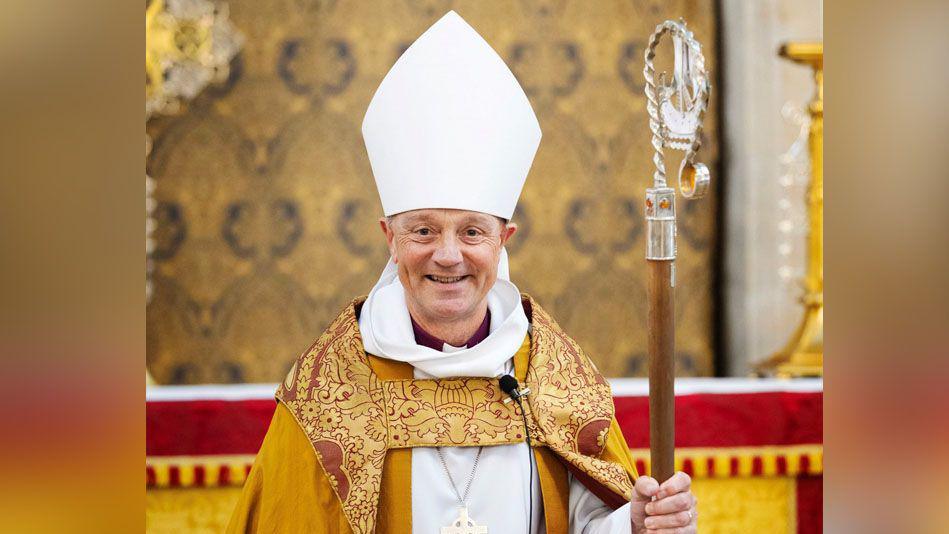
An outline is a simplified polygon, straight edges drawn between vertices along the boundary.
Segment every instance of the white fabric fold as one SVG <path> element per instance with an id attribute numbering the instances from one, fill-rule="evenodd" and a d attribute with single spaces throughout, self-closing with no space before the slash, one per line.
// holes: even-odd
<path id="1" fill-rule="evenodd" d="M 569 531 L 574 534 L 631 534 L 632 527 L 630 515 L 630 504 L 626 503 L 615 510 L 610 509 L 601 499 L 591 492 L 571 474 L 568 475 L 570 492 L 569 497 L 569 523 L 571 527 Z"/>

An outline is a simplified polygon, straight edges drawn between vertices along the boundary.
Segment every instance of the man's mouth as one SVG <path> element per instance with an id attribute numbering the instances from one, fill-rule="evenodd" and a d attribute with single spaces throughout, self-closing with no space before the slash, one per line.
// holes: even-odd
<path id="1" fill-rule="evenodd" d="M 452 277 L 433 275 L 426 275 L 425 277 L 431 281 L 440 283 L 445 284 L 449 284 L 458 282 L 467 277 L 469 275 L 456 276 Z"/>

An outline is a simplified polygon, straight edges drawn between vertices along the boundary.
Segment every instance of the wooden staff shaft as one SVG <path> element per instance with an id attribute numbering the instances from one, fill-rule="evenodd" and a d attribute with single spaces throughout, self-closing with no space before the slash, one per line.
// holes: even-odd
<path id="1" fill-rule="evenodd" d="M 674 289 L 672 282 L 672 260 L 647 260 L 648 270 L 648 318 L 649 396 L 651 476 L 661 483 L 670 478 L 674 473 L 674 354 L 675 350 Z"/>

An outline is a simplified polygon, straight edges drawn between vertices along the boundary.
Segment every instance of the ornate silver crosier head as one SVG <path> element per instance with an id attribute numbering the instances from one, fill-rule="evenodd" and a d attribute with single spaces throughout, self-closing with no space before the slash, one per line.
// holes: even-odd
<path id="1" fill-rule="evenodd" d="M 702 118 L 709 101 L 710 85 L 701 46 L 687 28 L 684 20 L 678 22 L 669 20 L 657 25 L 645 51 L 645 88 L 655 162 L 654 186 L 646 191 L 647 247 L 647 259 L 662 260 L 675 260 L 675 191 L 667 186 L 663 148 L 686 151 L 679 170 L 679 187 L 683 196 L 690 199 L 703 197 L 709 189 L 710 174 L 706 165 L 695 161 L 696 154 L 701 145 Z M 667 83 L 666 73 L 662 73 L 657 86 L 654 61 L 659 40 L 667 33 L 672 35 L 674 48 L 674 69 L 672 83 Z"/>

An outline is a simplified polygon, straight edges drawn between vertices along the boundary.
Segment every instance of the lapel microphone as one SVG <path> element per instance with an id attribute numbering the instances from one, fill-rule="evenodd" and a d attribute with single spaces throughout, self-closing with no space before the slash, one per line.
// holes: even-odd
<path id="1" fill-rule="evenodd" d="M 504 400 L 503 402 L 506 404 L 511 402 L 511 400 L 518 400 L 522 397 L 527 396 L 530 392 L 529 388 L 525 387 L 523 390 L 519 389 L 519 383 L 514 377 L 508 374 L 505 374 L 499 378 L 499 386 L 510 398 Z"/>

